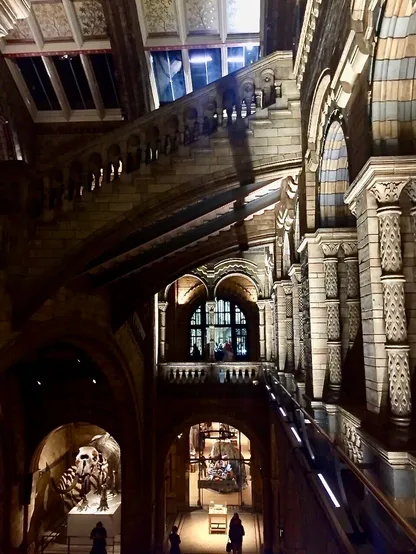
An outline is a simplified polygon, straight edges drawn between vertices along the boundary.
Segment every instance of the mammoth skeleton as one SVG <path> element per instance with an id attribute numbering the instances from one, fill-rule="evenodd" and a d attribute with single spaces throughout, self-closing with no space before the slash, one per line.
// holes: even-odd
<path id="1" fill-rule="evenodd" d="M 114 439 L 108 433 L 93 437 L 88 446 L 80 447 L 73 466 L 61 477 L 59 485 L 52 481 L 54 487 L 67 503 L 79 498 L 77 502 L 79 511 L 87 510 L 88 506 L 87 494 L 92 490 L 101 496 L 99 511 L 104 511 L 108 509 L 107 498 L 107 490 L 114 494 L 120 492 L 121 480 L 120 448 Z"/>

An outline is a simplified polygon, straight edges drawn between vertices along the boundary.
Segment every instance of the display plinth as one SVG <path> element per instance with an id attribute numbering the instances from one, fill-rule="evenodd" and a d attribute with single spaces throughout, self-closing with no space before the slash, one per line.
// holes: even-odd
<path id="1" fill-rule="evenodd" d="M 227 506 L 218 504 L 209 507 L 208 518 L 208 530 L 209 534 L 219 533 L 224 534 L 227 532 Z"/>
<path id="2" fill-rule="evenodd" d="M 68 537 L 89 537 L 92 530 L 100 520 L 107 531 L 108 538 L 120 535 L 121 529 L 121 494 L 113 496 L 108 494 L 108 502 L 109 510 L 105 511 L 97 511 L 100 504 L 100 496 L 91 491 L 87 496 L 89 507 L 84 511 L 79 512 L 76 505 L 68 514 L 68 526 L 67 531 Z"/>

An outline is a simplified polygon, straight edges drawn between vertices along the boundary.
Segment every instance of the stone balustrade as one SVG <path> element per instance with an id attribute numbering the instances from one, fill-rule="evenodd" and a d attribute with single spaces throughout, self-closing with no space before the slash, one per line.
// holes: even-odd
<path id="1" fill-rule="evenodd" d="M 165 363 L 159 364 L 159 379 L 166 384 L 196 384 L 213 383 L 243 385 L 244 384 L 257 384 L 264 381 L 264 364 L 251 362 L 235 362 L 213 363 L 189 362 L 187 363 Z"/>
<path id="2" fill-rule="evenodd" d="M 169 166 L 170 156 L 204 136 L 208 137 L 222 127 L 228 127 L 253 114 L 276 103 L 279 98 L 295 98 L 296 87 L 292 71 L 291 52 L 276 52 L 258 62 L 222 78 L 199 90 L 192 93 L 96 139 L 86 146 L 80 147 L 55 158 L 49 165 L 40 168 L 42 173 L 37 182 L 36 206 L 32 206 L 32 212 L 50 219 L 52 212 L 69 209 L 68 205 L 86 193 L 96 191 L 104 185 L 134 172 L 135 176 L 145 180 L 151 171 L 149 166 L 156 161 Z"/>

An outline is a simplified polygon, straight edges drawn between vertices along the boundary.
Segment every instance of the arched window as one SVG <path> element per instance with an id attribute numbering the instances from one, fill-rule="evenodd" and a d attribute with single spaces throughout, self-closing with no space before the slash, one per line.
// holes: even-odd
<path id="1" fill-rule="evenodd" d="M 247 359 L 248 355 L 247 324 L 246 315 L 237 304 L 229 300 L 215 299 L 214 322 L 214 339 L 215 357 L 217 361 L 225 361 L 242 360 Z M 189 350 L 191 359 L 195 360 L 208 359 L 209 345 L 209 312 L 207 304 L 205 303 L 198 306 L 191 316 L 190 325 L 190 335 Z"/>

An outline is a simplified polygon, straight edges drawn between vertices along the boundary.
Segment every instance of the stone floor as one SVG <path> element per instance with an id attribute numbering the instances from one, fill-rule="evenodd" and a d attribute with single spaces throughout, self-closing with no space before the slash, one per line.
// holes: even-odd
<path id="1" fill-rule="evenodd" d="M 190 513 L 182 514 L 179 520 L 179 533 L 181 537 L 181 550 L 182 554 L 224 554 L 227 541 L 227 534 L 220 534 L 210 535 L 208 532 L 208 511 L 198 510 Z M 261 554 L 261 542 L 263 533 L 261 516 L 257 514 L 245 513 L 240 512 L 240 516 L 245 529 L 245 538 L 243 544 L 243 554 Z"/>

